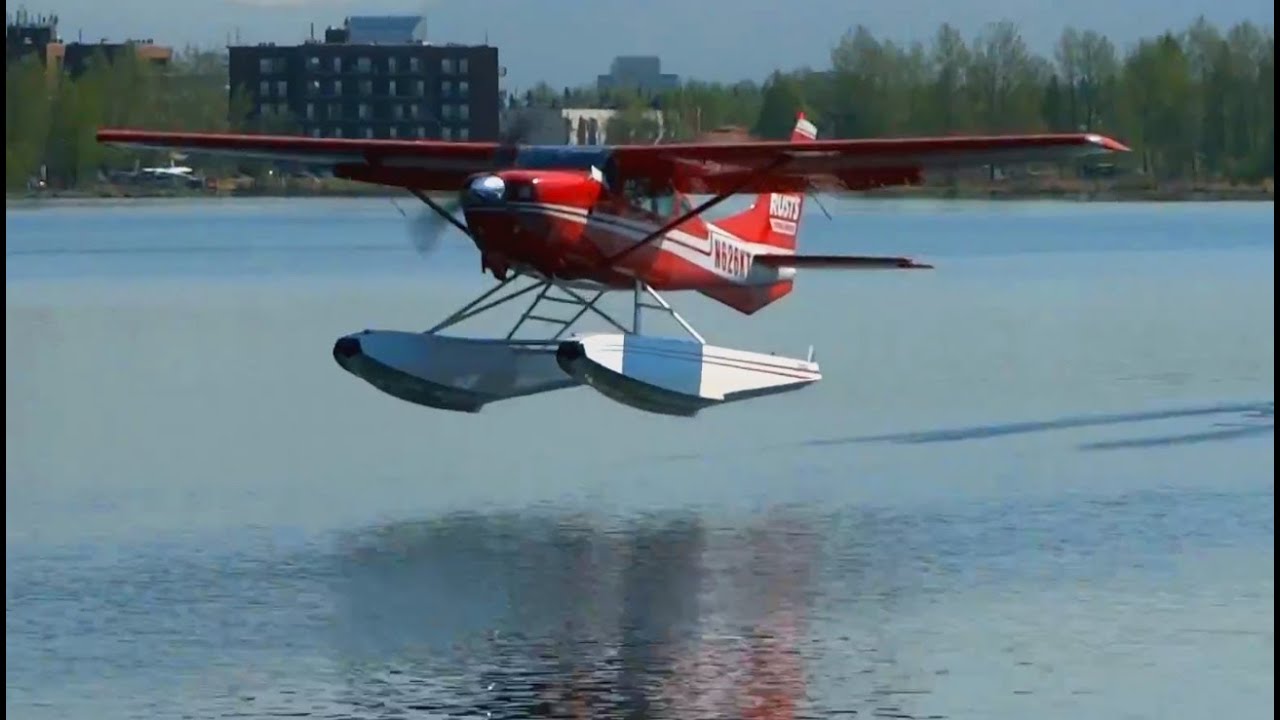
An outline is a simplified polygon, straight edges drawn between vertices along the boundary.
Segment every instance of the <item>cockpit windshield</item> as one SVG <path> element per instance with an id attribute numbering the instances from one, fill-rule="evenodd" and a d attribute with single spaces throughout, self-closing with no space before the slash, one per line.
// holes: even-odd
<path id="1" fill-rule="evenodd" d="M 664 218 L 670 218 L 688 211 L 688 204 L 683 198 L 679 198 L 669 186 L 655 189 L 640 181 L 632 180 L 626 183 L 624 187 L 624 193 L 630 205 L 636 208 L 653 213 Z"/>

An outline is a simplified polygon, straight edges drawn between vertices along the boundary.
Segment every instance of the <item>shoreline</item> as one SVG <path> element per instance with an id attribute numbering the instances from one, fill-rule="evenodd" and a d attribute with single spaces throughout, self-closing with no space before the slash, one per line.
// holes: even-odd
<path id="1" fill-rule="evenodd" d="M 1085 183 L 1057 183 L 1033 186 L 1012 184 L 897 187 L 858 192 L 840 193 L 843 197 L 874 199 L 983 200 L 1014 201 L 1053 200 L 1088 202 L 1214 202 L 1237 201 L 1274 202 L 1273 185 L 1269 182 L 1251 185 L 1232 185 L 1224 183 L 1201 186 L 1172 184 L 1165 187 L 1146 187 Z M 404 198 L 405 192 L 382 186 L 344 187 L 253 189 L 222 191 L 105 187 L 82 189 L 6 192 L 6 203 L 37 204 L 76 201 L 183 200 L 361 198 Z M 446 199 L 452 196 L 447 193 L 432 193 L 433 198 Z"/>

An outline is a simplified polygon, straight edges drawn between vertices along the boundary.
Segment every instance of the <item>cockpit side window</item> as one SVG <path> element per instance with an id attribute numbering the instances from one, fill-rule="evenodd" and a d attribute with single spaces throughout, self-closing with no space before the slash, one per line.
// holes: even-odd
<path id="1" fill-rule="evenodd" d="M 675 206 L 675 200 L 674 195 L 668 194 L 652 197 L 650 210 L 661 217 L 672 216 Z"/>
<path id="2" fill-rule="evenodd" d="M 677 202 L 677 196 L 670 187 L 655 189 L 645 182 L 638 180 L 632 179 L 625 182 L 623 192 L 629 204 L 638 209 L 644 210 L 665 218 L 673 217 L 678 213 L 688 212 L 689 207 L 687 202 L 682 196 Z"/>

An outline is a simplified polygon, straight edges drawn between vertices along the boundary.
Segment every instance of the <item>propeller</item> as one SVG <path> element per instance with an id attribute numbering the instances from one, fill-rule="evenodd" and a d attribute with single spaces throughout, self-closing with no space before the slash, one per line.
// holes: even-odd
<path id="1" fill-rule="evenodd" d="M 410 243 L 420 256 L 429 257 L 437 251 L 451 223 L 446 219 L 426 205 L 421 205 L 412 213 L 407 213 L 393 198 L 392 203 L 406 220 L 406 229 Z M 449 213 L 456 216 L 460 203 L 456 198 L 440 203 Z"/>
<path id="2" fill-rule="evenodd" d="M 458 215 L 461 203 L 458 196 L 439 203 L 441 207 L 456 219 L 457 223 L 451 221 L 425 204 L 421 205 L 411 216 L 393 199 L 392 203 L 407 221 L 406 228 L 411 243 L 417 252 L 424 257 L 428 257 L 438 250 L 449 227 L 465 226 L 465 220 Z M 514 162 L 519 146 L 527 140 L 533 128 L 531 118 L 525 114 L 519 114 L 499 138 L 499 146 L 495 155 L 495 168 L 507 167 Z"/>

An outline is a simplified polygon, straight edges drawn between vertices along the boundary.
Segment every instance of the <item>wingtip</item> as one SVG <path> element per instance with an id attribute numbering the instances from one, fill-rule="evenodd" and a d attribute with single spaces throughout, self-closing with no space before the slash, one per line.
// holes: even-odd
<path id="1" fill-rule="evenodd" d="M 1109 137 L 1098 134 L 1091 134 L 1086 137 L 1090 142 L 1112 152 L 1131 152 L 1131 148 Z"/>

